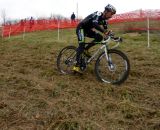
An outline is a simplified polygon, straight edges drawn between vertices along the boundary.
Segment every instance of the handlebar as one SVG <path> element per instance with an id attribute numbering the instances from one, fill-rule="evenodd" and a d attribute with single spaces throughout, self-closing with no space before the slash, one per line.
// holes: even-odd
<path id="1" fill-rule="evenodd" d="M 108 46 L 110 42 L 109 41 L 111 40 L 115 42 L 117 42 L 117 44 L 111 48 L 115 48 L 119 46 L 120 42 L 122 42 L 123 41 L 121 37 L 115 37 L 113 32 L 109 32 L 106 38 L 104 38 L 104 41 L 103 39 L 102 44 L 107 44 Z"/>

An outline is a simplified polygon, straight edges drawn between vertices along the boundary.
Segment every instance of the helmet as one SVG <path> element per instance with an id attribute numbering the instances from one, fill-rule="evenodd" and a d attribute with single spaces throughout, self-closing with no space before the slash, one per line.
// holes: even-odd
<path id="1" fill-rule="evenodd" d="M 110 4 L 109 4 L 105 7 L 105 11 L 112 12 L 114 14 L 116 14 L 116 8 Z"/>

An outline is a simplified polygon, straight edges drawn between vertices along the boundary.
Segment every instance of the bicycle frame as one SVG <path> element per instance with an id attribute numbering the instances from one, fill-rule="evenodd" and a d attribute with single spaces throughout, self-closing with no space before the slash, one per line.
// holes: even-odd
<path id="1" fill-rule="evenodd" d="M 87 64 L 91 62 L 96 56 L 97 54 L 98 56 L 98 54 L 101 50 L 105 50 L 106 55 L 107 54 L 107 50 L 108 52 L 106 45 L 102 45 L 92 56 L 92 57 L 87 60 Z"/>
<path id="2" fill-rule="evenodd" d="M 88 64 L 97 56 L 95 55 L 99 55 L 98 54 L 102 49 L 105 53 L 107 61 L 109 61 L 108 50 L 109 50 L 108 46 L 110 42 L 109 41 L 111 40 L 111 36 L 107 36 L 109 37 L 105 40 L 101 41 L 102 45 L 103 44 L 92 56 L 92 57 L 87 60 L 87 64 Z M 112 49 L 115 48 L 119 46 L 119 39 L 117 40 L 112 40 L 118 43 L 110 49 Z M 111 60 L 111 59 L 110 58 L 110 60 Z"/>

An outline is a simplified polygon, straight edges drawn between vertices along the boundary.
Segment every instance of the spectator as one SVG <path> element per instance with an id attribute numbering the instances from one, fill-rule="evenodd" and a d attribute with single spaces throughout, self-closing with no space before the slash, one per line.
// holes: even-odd
<path id="1" fill-rule="evenodd" d="M 75 22 L 75 21 L 76 15 L 75 17 L 74 11 L 71 16 L 71 23 Z"/>
<path id="2" fill-rule="evenodd" d="M 20 24 L 22 26 L 24 26 L 24 21 L 25 20 L 21 19 Z"/>
<path id="3" fill-rule="evenodd" d="M 30 30 L 34 24 L 34 20 L 33 17 L 31 17 L 29 22 L 30 24 Z"/>

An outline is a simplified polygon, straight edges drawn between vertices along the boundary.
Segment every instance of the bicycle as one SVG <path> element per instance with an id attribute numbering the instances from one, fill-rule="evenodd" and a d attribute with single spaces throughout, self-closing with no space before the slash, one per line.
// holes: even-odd
<path id="1" fill-rule="evenodd" d="M 128 78 L 130 69 L 130 63 L 128 57 L 121 51 L 114 48 L 117 48 L 119 45 L 121 41 L 122 43 L 122 38 L 118 37 L 114 37 L 114 35 L 113 33 L 109 33 L 107 38 L 104 38 L 103 42 L 102 40 L 101 42 L 102 46 L 90 57 L 88 57 L 84 52 L 81 56 L 81 70 L 84 71 L 86 70 L 88 64 L 95 59 L 96 61 L 95 64 L 95 74 L 98 80 L 106 83 L 113 84 L 120 84 L 122 83 Z M 63 74 L 71 74 L 73 73 L 72 69 L 75 64 L 76 66 L 76 51 L 77 47 L 73 46 L 67 46 L 61 50 L 57 58 L 57 67 L 59 71 Z M 109 45 L 111 40 L 117 43 L 116 44 L 116 45 L 111 48 L 109 48 Z M 97 56 L 99 57 L 96 59 L 95 58 Z"/>

